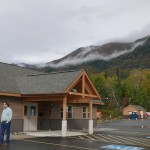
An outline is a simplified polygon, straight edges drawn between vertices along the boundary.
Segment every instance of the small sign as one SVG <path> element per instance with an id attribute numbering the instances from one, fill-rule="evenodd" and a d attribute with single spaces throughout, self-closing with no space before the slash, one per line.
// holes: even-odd
<path id="1" fill-rule="evenodd" d="M 121 145 L 117 145 L 111 144 L 113 145 L 109 145 L 100 147 L 101 148 L 110 149 L 114 150 L 112 149 L 119 150 L 141 150 L 145 148 L 138 147 L 128 146 Z"/>

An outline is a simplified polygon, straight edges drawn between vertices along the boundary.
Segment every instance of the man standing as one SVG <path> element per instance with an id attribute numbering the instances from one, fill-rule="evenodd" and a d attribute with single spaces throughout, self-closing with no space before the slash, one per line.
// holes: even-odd
<path id="1" fill-rule="evenodd" d="M 12 115 L 12 111 L 9 107 L 9 103 L 5 102 L 3 105 L 4 108 L 1 116 L 1 126 L 0 141 L 0 145 L 3 145 L 8 146 L 9 145 L 10 135 L 10 130 Z M 6 130 L 6 142 L 4 145 L 4 134 Z"/>

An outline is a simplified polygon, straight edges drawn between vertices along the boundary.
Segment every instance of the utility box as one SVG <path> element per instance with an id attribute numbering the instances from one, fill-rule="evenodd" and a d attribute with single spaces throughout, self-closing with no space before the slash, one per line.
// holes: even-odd
<path id="1" fill-rule="evenodd" d="M 132 120 L 136 120 L 137 118 L 137 113 L 136 112 L 132 112 Z"/>

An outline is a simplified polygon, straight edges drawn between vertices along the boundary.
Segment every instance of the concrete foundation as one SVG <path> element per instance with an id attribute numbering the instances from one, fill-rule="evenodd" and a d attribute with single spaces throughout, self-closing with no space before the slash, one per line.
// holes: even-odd
<path id="1" fill-rule="evenodd" d="M 67 121 L 65 120 L 66 121 L 62 120 L 62 136 L 65 137 L 66 137 L 67 133 Z"/>
<path id="2" fill-rule="evenodd" d="M 89 134 L 93 134 L 93 120 L 89 120 Z"/>

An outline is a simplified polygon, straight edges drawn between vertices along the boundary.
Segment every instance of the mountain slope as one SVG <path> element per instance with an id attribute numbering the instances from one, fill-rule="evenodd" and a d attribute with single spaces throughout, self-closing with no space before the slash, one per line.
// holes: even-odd
<path id="1" fill-rule="evenodd" d="M 113 69 L 118 67 L 123 69 L 140 68 L 150 68 L 149 61 L 150 63 L 150 37 L 146 37 L 142 38 L 130 43 L 109 43 L 104 45 L 96 46 L 91 46 L 83 48 L 80 48 L 76 50 L 64 57 L 46 64 L 42 69 L 42 70 L 47 72 L 54 71 L 62 70 L 75 69 L 84 68 L 89 71 L 92 72 L 98 72 L 110 69 Z"/>
<path id="2" fill-rule="evenodd" d="M 108 61 L 112 59 L 120 56 L 121 55 L 131 52 L 137 47 L 140 45 L 143 45 L 144 43 L 147 39 L 147 37 L 141 39 L 131 43 L 109 43 L 104 45 L 96 46 L 92 46 L 81 48 L 78 49 L 73 52 L 62 58 L 51 62 L 46 64 L 50 67 L 57 67 L 55 68 L 62 67 L 68 65 L 79 65 L 86 62 L 97 60 L 101 60 Z"/>

